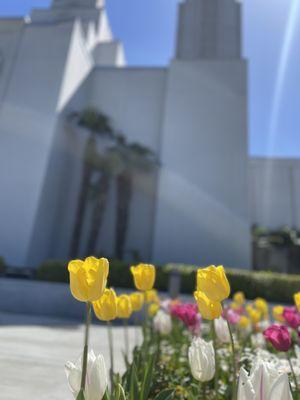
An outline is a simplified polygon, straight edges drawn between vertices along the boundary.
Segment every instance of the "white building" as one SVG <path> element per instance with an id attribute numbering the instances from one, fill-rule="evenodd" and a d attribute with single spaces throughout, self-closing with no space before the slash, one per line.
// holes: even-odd
<path id="1" fill-rule="evenodd" d="M 54 0 L 50 9 L 34 9 L 28 19 L 0 19 L 1 70 L 0 75 L 0 179 L 1 185 L 0 208 L 0 253 L 11 266 L 35 266 L 45 259 L 67 258 L 74 221 L 82 163 L 84 135 L 66 123 L 66 117 L 70 112 L 94 106 L 112 118 L 115 128 L 125 133 L 128 139 L 146 145 L 158 155 L 161 165 L 159 172 L 147 177 L 137 176 L 126 248 L 137 250 L 144 259 L 156 262 L 185 262 L 203 265 L 211 263 L 240 267 L 250 267 L 250 224 L 248 200 L 247 97 L 247 65 L 241 56 L 241 5 L 234 0 L 185 0 L 180 4 L 176 53 L 169 66 L 162 68 L 135 68 L 126 66 L 123 46 L 112 35 L 103 0 Z M 99 239 L 99 248 L 110 254 L 113 248 L 114 228 L 114 189 L 111 189 L 111 201 Z"/>

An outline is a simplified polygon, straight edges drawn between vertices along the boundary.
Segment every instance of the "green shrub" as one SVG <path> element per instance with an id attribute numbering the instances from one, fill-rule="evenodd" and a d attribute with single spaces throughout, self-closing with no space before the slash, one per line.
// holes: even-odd
<path id="1" fill-rule="evenodd" d="M 5 271 L 5 261 L 3 257 L 0 257 L 0 274 L 3 274 Z"/>
<path id="2" fill-rule="evenodd" d="M 287 303 L 293 302 L 293 294 L 300 290 L 300 275 L 290 275 L 272 272 L 242 270 L 234 269 L 226 269 L 231 288 L 231 293 L 238 291 L 243 291 L 248 299 L 253 299 L 257 297 L 263 297 L 269 301 Z M 185 294 L 191 294 L 194 292 L 196 283 L 196 273 L 197 267 L 189 265 L 177 264 L 169 264 L 157 268 L 156 281 L 155 287 L 161 291 L 167 291 L 168 287 L 170 274 L 175 271 L 181 275 L 181 292 Z M 69 276 L 67 268 L 67 262 L 56 260 L 49 260 L 40 265 L 37 271 L 37 279 L 55 282 L 69 282 Z M 110 269 L 108 282 L 108 286 L 134 289 L 133 280 L 129 268 L 129 264 L 123 261 L 114 260 L 110 260 Z"/>
<path id="3" fill-rule="evenodd" d="M 54 282 L 60 282 L 65 283 L 69 282 L 69 275 L 67 267 L 67 263 L 66 261 L 58 260 L 47 260 L 40 265 L 37 270 L 36 277 L 39 280 Z"/>
<path id="4" fill-rule="evenodd" d="M 293 275 L 273 272 L 259 271 L 254 271 L 235 269 L 226 269 L 227 276 L 230 283 L 232 294 L 238 291 L 243 291 L 247 299 L 253 299 L 257 297 L 263 297 L 269 301 L 287 303 L 293 302 L 293 294 L 300 290 L 300 275 Z M 168 273 L 175 270 L 181 274 L 181 292 L 189 294 L 195 290 L 196 280 L 196 273 L 197 267 L 193 266 L 178 264 L 170 264 L 164 267 L 168 272 Z"/>
<path id="5" fill-rule="evenodd" d="M 38 267 L 36 276 L 38 280 L 67 283 L 69 282 L 69 275 L 67 267 L 68 262 L 60 260 L 47 260 Z M 108 282 L 108 286 L 113 287 L 134 288 L 131 274 L 129 268 L 128 264 L 122 261 L 110 259 L 110 268 Z"/>

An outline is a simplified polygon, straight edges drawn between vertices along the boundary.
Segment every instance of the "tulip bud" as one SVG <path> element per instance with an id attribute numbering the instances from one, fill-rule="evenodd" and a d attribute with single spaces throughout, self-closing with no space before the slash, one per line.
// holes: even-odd
<path id="1" fill-rule="evenodd" d="M 149 264 L 140 264 L 136 266 L 132 266 L 130 269 L 133 276 L 134 280 L 135 287 L 139 290 L 143 291 L 147 291 L 152 289 L 155 281 L 155 268 L 153 265 Z"/>
<path id="2" fill-rule="evenodd" d="M 136 293 L 131 293 L 130 296 L 132 306 L 132 310 L 136 312 L 141 310 L 143 306 L 144 302 L 144 295 L 140 292 L 134 292 Z"/>
<path id="3" fill-rule="evenodd" d="M 152 317 L 152 316 L 157 315 L 155 314 L 159 311 L 160 307 L 157 303 L 152 303 L 148 308 L 148 315 Z"/>
<path id="4" fill-rule="evenodd" d="M 243 329 L 247 329 L 250 325 L 250 319 L 243 315 L 240 318 L 239 323 L 238 321 L 238 326 Z"/>
<path id="5" fill-rule="evenodd" d="M 295 304 L 299 312 L 300 312 L 300 292 L 299 292 L 295 294 L 294 293 L 294 298 Z"/>
<path id="6" fill-rule="evenodd" d="M 117 298 L 117 317 L 119 318 L 123 318 L 127 319 L 131 316 L 132 312 L 132 308 L 131 301 L 129 296 L 124 294 L 118 297 Z"/>
<path id="7" fill-rule="evenodd" d="M 261 315 L 262 317 L 261 311 L 258 310 L 253 308 L 252 306 L 247 306 L 246 309 L 249 317 L 253 325 L 256 325 L 261 319 Z"/>
<path id="8" fill-rule="evenodd" d="M 263 334 L 267 341 L 269 341 L 273 346 L 276 350 L 286 352 L 291 348 L 292 344 L 291 336 L 289 332 L 287 327 L 282 325 L 275 325 L 275 324 L 267 328 L 263 333 Z"/>
<path id="9" fill-rule="evenodd" d="M 274 320 L 278 321 L 279 322 L 285 322 L 285 320 L 283 316 L 284 308 L 283 306 L 279 305 L 273 307 L 272 312 Z"/>
<path id="10" fill-rule="evenodd" d="M 256 307 L 261 313 L 264 319 L 268 319 L 268 303 L 262 298 L 256 298 L 254 302 L 254 303 Z"/>
<path id="11" fill-rule="evenodd" d="M 156 289 L 151 289 L 153 290 L 146 291 L 145 294 L 145 298 L 147 303 L 160 303 L 160 300 Z"/>
<path id="12" fill-rule="evenodd" d="M 220 302 L 224 300 L 229 297 L 230 291 L 230 287 L 223 266 L 217 266 L 219 267 L 212 266 L 202 269 L 197 270 L 197 291 L 202 291 L 211 301 L 216 302 Z"/>
<path id="13" fill-rule="evenodd" d="M 209 381 L 214 378 L 215 372 L 215 354 L 212 342 L 207 342 L 200 338 L 194 338 L 188 352 L 188 357 L 191 370 L 193 376 L 197 381 L 204 382 Z"/>
<path id="14" fill-rule="evenodd" d="M 107 373 L 104 359 L 101 353 L 97 358 L 92 350 L 88 353 L 87 366 L 86 384 L 85 388 L 84 395 L 85 400 L 100 400 L 103 398 L 107 388 L 108 383 L 107 378 Z M 67 362 L 65 368 L 66 373 L 70 388 L 75 399 L 76 399 L 81 387 L 82 360 L 81 358 L 74 364 L 71 362 Z"/>
<path id="15" fill-rule="evenodd" d="M 163 335 L 169 335 L 172 329 L 172 321 L 170 315 L 161 310 L 159 310 L 155 316 L 153 320 L 153 322 L 154 330 L 158 332 Z"/>
<path id="16" fill-rule="evenodd" d="M 104 258 L 98 259 L 94 257 L 89 257 L 84 260 L 86 261 L 78 260 L 69 261 L 68 267 L 70 278 L 70 287 L 72 295 L 78 300 L 84 302 L 92 302 L 98 300 L 102 295 L 106 287 L 109 268 L 108 260 Z"/>
<path id="17" fill-rule="evenodd" d="M 195 292 L 194 293 L 194 297 L 196 301 L 198 306 L 199 312 L 203 319 L 212 320 L 220 317 L 222 313 L 222 307 L 220 302 L 214 302 L 209 299 L 203 292 L 197 291 Z"/>
<path id="18" fill-rule="evenodd" d="M 218 339 L 223 343 L 230 343 L 231 339 L 230 337 L 230 333 L 228 328 L 227 321 L 221 317 L 219 318 L 214 320 L 215 331 Z"/>
<path id="19" fill-rule="evenodd" d="M 93 301 L 93 306 L 95 314 L 96 314 L 97 318 L 103 321 L 109 321 L 114 320 L 117 316 L 117 297 L 115 291 L 112 289 L 105 289 L 104 293 L 98 301 L 94 302 Z"/>
<path id="20" fill-rule="evenodd" d="M 233 297 L 233 301 L 240 306 L 242 306 L 245 302 L 245 296 L 243 292 L 239 291 L 240 292 L 236 292 Z"/>
<path id="21" fill-rule="evenodd" d="M 290 327 L 296 330 L 300 327 L 300 313 L 298 313 L 296 307 L 285 307 L 283 313 L 283 315 L 284 319 Z"/>

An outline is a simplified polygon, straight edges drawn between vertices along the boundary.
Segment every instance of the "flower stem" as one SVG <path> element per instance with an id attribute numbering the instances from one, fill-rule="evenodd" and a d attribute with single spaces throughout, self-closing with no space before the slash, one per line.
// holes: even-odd
<path id="1" fill-rule="evenodd" d="M 217 395 L 218 387 L 218 367 L 217 348 L 216 333 L 215 329 L 214 320 L 212 320 L 211 323 L 211 329 L 213 345 L 215 353 L 215 370 L 214 383 L 215 395 Z"/>
<path id="2" fill-rule="evenodd" d="M 128 360 L 129 354 L 129 341 L 128 324 L 128 319 L 126 318 L 123 319 L 124 331 L 124 336 L 125 352 L 127 360 Z"/>
<path id="3" fill-rule="evenodd" d="M 144 341 L 147 342 L 148 332 L 147 333 L 148 325 L 148 309 L 147 298 L 146 291 L 144 291 L 144 313 L 145 311 L 144 318 L 144 324 L 143 329 L 144 337 Z"/>
<path id="4" fill-rule="evenodd" d="M 299 392 L 300 394 L 300 387 L 299 389 L 297 378 L 290 358 L 287 354 L 287 360 L 288 360 L 291 371 L 295 385 L 296 391 L 297 397 Z"/>
<path id="5" fill-rule="evenodd" d="M 84 344 L 84 348 L 82 364 L 81 388 L 82 393 L 85 389 L 86 378 L 87 368 L 88 348 L 89 336 L 89 328 L 91 321 L 91 303 L 87 301 L 86 306 L 86 316 L 85 331 Z"/>
<path id="6" fill-rule="evenodd" d="M 110 375 L 111 385 L 111 389 L 113 392 L 113 387 L 114 369 L 114 364 L 113 345 L 113 338 L 111 322 L 109 321 L 107 321 L 108 335 L 109 346 L 110 358 Z"/>
<path id="7" fill-rule="evenodd" d="M 233 373 L 233 383 L 232 387 L 233 391 L 232 400 L 236 400 L 237 396 L 237 372 L 235 358 L 235 348 L 233 336 L 230 324 L 226 319 L 228 328 L 230 335 L 231 344 L 232 350 L 232 355 Z"/>

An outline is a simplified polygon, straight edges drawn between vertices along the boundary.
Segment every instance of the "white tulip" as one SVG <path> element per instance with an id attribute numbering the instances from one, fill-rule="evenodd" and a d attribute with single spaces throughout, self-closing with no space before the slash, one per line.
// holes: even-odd
<path id="1" fill-rule="evenodd" d="M 211 380 L 214 376 L 215 372 L 215 353 L 212 342 L 207 342 L 200 338 L 194 338 L 190 347 L 188 351 L 188 357 L 191 370 L 192 374 L 195 379 L 199 381 L 204 382 Z"/>
<path id="2" fill-rule="evenodd" d="M 155 316 L 153 320 L 153 322 L 154 330 L 160 333 L 161 334 L 166 335 L 170 334 L 170 333 L 172 329 L 172 321 L 170 315 L 165 312 L 161 310 L 159 310 Z"/>
<path id="3" fill-rule="evenodd" d="M 88 354 L 86 384 L 84 395 L 86 400 L 101 400 L 105 393 L 108 384 L 107 377 L 107 373 L 104 359 L 101 354 L 96 357 L 92 349 Z M 76 398 L 80 390 L 82 370 L 82 357 L 74 364 L 71 362 L 66 362 L 65 369 L 69 385 L 75 399 Z"/>
<path id="4" fill-rule="evenodd" d="M 227 322 L 224 318 L 220 317 L 220 318 L 214 320 L 214 325 L 216 334 L 218 339 L 223 343 L 230 343 L 231 339 L 230 337 L 230 333 L 228 327 Z"/>
<path id="5" fill-rule="evenodd" d="M 290 389 L 288 377 L 287 373 L 280 374 L 276 368 L 270 364 L 259 359 L 251 369 L 250 376 L 242 367 L 240 371 L 238 391 L 238 400 L 293 400 Z"/>
<path id="6" fill-rule="evenodd" d="M 251 343 L 253 347 L 258 348 L 264 348 L 266 344 L 265 338 L 264 337 L 262 333 L 259 333 L 251 335 Z"/>

